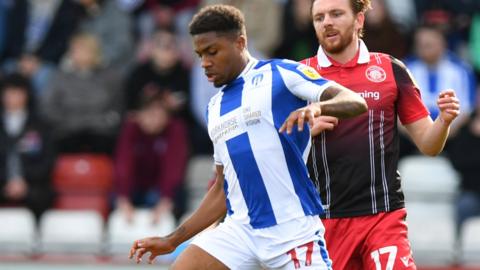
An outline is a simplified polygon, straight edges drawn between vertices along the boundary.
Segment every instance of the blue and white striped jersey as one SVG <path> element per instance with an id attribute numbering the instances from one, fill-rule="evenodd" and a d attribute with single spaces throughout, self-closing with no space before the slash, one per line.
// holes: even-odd
<path id="1" fill-rule="evenodd" d="M 288 60 L 277 60 L 261 61 L 251 59 L 237 79 L 228 84 L 211 99 L 207 109 L 208 131 L 214 146 L 214 157 L 216 164 L 224 166 L 225 185 L 228 213 L 232 219 L 242 224 L 249 224 L 254 228 L 265 228 L 304 216 L 322 214 L 323 210 L 319 196 L 309 176 L 305 165 L 310 148 L 310 133 L 307 125 L 302 133 L 295 128 L 291 135 L 277 132 L 284 121 L 292 111 L 307 105 L 308 101 L 314 102 L 319 101 L 321 95 L 326 88 L 333 83 L 324 79 L 311 67 Z"/>

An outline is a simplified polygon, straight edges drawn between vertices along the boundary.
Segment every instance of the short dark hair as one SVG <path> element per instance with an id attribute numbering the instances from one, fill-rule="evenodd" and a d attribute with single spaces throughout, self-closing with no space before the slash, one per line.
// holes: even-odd
<path id="1" fill-rule="evenodd" d="M 17 88 L 26 91 L 29 95 L 32 90 L 32 88 L 30 80 L 26 77 L 18 73 L 11 73 L 4 78 L 3 81 L 1 85 L 1 89 L 6 90 L 4 89 L 11 88 Z"/>
<path id="2" fill-rule="evenodd" d="M 192 36 L 195 35 L 209 32 L 226 33 L 234 33 L 238 35 L 246 33 L 245 26 L 245 20 L 243 15 L 241 11 L 234 7 L 229 5 L 211 5 L 203 8 L 193 17 L 189 25 L 189 31 Z"/>
<path id="3" fill-rule="evenodd" d="M 31 81 L 28 77 L 18 73 L 11 73 L 4 77 L 1 83 L 0 88 L 1 89 L 0 93 L 3 95 L 6 90 L 14 89 L 22 91 L 26 93 L 27 97 L 27 107 L 31 112 L 36 108 L 34 108 L 33 87 Z"/>

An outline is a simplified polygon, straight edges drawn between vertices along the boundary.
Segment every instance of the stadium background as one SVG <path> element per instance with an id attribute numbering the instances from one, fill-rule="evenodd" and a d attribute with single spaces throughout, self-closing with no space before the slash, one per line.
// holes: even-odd
<path id="1" fill-rule="evenodd" d="M 257 58 L 278 57 L 299 60 L 314 54 L 318 46 L 309 16 L 310 0 L 57 0 L 1 0 L 0 8 L 0 82 L 13 73 L 20 74 L 31 83 L 36 106 L 33 112 L 51 124 L 52 133 L 62 134 L 61 121 L 66 122 L 68 115 L 60 115 L 60 123 L 53 121 L 51 115 L 61 113 L 52 109 L 48 99 L 56 75 L 70 69 L 71 40 L 78 31 L 93 36 L 98 44 L 98 56 L 102 59 L 100 67 L 116 73 L 116 80 L 107 99 L 115 101 L 108 107 L 118 119 L 107 132 L 103 126 L 84 125 L 68 134 L 83 146 L 72 149 L 72 141 L 55 141 L 53 146 L 56 150 L 50 179 L 46 182 L 56 194 L 49 208 L 35 225 L 31 212 L 12 203 L 4 203 L 0 209 L 0 269 L 165 269 L 178 253 L 160 258 L 156 266 L 137 266 L 126 258 L 131 239 L 149 235 L 166 233 L 197 207 L 213 176 L 211 156 L 211 148 L 205 132 L 204 110 L 207 100 L 215 91 L 206 80 L 192 51 L 187 26 L 192 14 L 202 5 L 216 3 L 232 4 L 243 10 L 246 15 L 250 49 Z M 151 213 L 143 208 L 134 215 L 134 225 L 126 223 L 120 212 L 112 207 L 112 197 L 119 185 L 117 173 L 118 147 L 117 140 L 124 122 L 137 112 L 139 100 L 152 91 L 164 94 L 171 117 L 183 122 L 187 129 L 183 143 L 189 145 L 188 158 L 180 165 L 186 168 L 174 202 L 177 206 L 172 213 L 164 214 L 155 226 L 151 226 Z M 421 270 L 480 269 L 480 216 L 466 221 L 462 244 L 456 241 L 454 229 L 455 200 L 462 194 L 460 175 L 452 166 L 449 155 L 432 158 L 420 157 L 408 141 L 403 140 L 400 166 L 409 214 L 410 234 L 415 258 Z M 446 47 L 478 81 L 480 69 L 480 0 L 375 0 L 368 14 L 364 40 L 371 51 L 385 52 L 408 62 L 416 58 L 415 32 L 424 24 L 434 25 L 444 33 Z M 469 97 L 471 105 L 465 116 L 480 106 L 475 97 L 478 86 L 474 83 Z M 85 130 L 99 137 L 79 136 Z M 95 99 L 99 97 L 83 95 L 84 99 Z M 101 117 L 101 112 L 90 120 Z M 94 145 L 102 138 L 101 145 Z"/>

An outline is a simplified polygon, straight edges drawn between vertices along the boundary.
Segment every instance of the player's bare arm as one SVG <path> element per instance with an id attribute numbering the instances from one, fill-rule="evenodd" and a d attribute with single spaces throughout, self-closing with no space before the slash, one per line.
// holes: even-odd
<path id="1" fill-rule="evenodd" d="M 217 178 L 215 183 L 206 195 L 198 209 L 183 223 L 172 233 L 163 237 L 150 237 L 134 241 L 130 251 L 130 259 L 135 258 L 136 262 L 140 263 L 144 254 L 150 252 L 148 263 L 153 263 L 154 258 L 159 255 L 173 252 L 177 246 L 184 242 L 205 229 L 214 223 L 226 213 L 225 195 L 223 189 L 224 180 L 223 173 L 223 166 L 216 165 Z"/>
<path id="2" fill-rule="evenodd" d="M 322 114 L 323 115 L 333 116 L 342 119 L 353 117 L 361 114 L 367 111 L 368 107 L 366 101 L 361 96 L 339 84 L 333 84 L 324 91 L 320 98 L 319 106 L 321 106 Z"/>
<path id="3" fill-rule="evenodd" d="M 439 154 L 443 149 L 449 133 L 449 129 L 452 122 L 460 113 L 460 106 L 459 101 L 455 94 L 455 90 L 449 89 L 441 92 L 437 100 L 437 104 L 440 111 L 439 116 L 433 122 L 430 117 L 426 117 L 405 126 L 410 136 L 420 151 L 425 155 L 434 156 Z"/>
<path id="4" fill-rule="evenodd" d="M 309 105 L 292 112 L 283 124 L 279 131 L 282 132 L 286 131 L 289 135 L 294 125 L 297 124 L 299 131 L 302 131 L 305 121 L 309 122 L 310 127 L 313 127 L 315 123 L 315 119 L 322 115 L 325 116 L 330 116 L 341 119 L 353 117 L 361 114 L 367 111 L 368 107 L 366 101 L 360 96 L 354 92 L 336 83 L 325 89 L 320 98 L 320 101 Z M 335 120 L 331 119 L 333 123 L 335 123 Z"/>

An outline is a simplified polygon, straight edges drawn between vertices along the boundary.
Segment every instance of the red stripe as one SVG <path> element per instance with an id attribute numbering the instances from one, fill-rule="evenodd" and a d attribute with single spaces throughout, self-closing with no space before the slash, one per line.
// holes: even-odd
<path id="1" fill-rule="evenodd" d="M 297 255 L 295 249 L 293 249 L 286 253 L 289 254 L 290 254 L 291 258 L 294 263 L 295 269 L 299 269 L 300 267 L 300 263 L 297 257 Z"/>
<path id="2" fill-rule="evenodd" d="M 299 247 L 307 247 L 306 258 L 305 266 L 310 266 L 312 263 L 312 257 L 314 242 L 310 242 Z"/>

